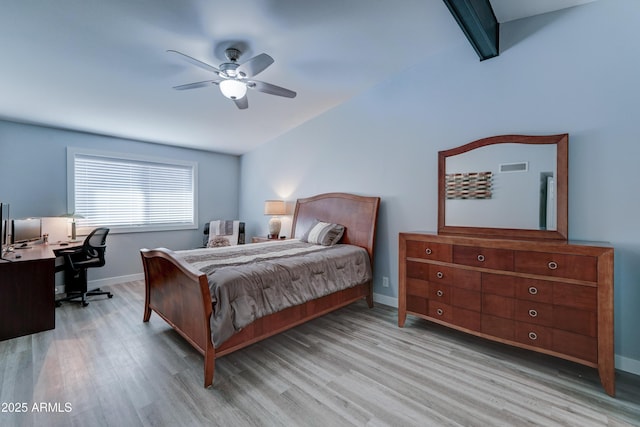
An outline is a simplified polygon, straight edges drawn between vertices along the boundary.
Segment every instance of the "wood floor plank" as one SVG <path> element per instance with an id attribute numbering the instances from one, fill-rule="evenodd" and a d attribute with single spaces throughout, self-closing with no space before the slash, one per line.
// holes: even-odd
<path id="1" fill-rule="evenodd" d="M 155 314 L 148 323 L 142 322 L 144 286 L 141 280 L 109 287 L 115 298 L 94 298 L 88 307 L 66 304 L 56 310 L 56 329 L 0 342 L 0 402 L 27 403 L 28 412 L 0 412 L 0 426 L 164 426 L 187 425 L 228 426 L 428 426 L 640 426 L 640 377 L 617 371 L 617 398 L 611 398 L 602 389 L 595 369 L 473 337 L 409 316 L 405 328 L 397 328 L 397 309 L 378 305 L 370 310 L 365 303 L 356 303 L 217 360 L 214 388 L 202 388 L 203 357 Z M 46 411 L 34 411 L 43 403 Z"/>

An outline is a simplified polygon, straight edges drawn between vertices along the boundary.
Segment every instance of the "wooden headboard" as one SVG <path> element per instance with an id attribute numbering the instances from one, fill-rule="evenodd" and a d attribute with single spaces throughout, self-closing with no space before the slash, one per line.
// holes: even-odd
<path id="1" fill-rule="evenodd" d="M 361 196 L 345 193 L 326 193 L 307 198 L 298 199 L 296 203 L 293 218 L 292 230 L 291 234 L 293 238 L 300 238 L 312 224 L 315 219 L 325 222 L 335 223 L 345 225 L 345 233 L 340 242 L 360 246 L 367 249 L 373 266 L 373 254 L 375 239 L 377 218 L 380 201 L 380 197 L 371 197 Z"/>

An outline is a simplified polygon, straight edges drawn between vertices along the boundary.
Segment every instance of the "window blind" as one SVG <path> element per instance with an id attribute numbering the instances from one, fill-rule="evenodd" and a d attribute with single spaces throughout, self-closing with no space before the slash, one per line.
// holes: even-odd
<path id="1" fill-rule="evenodd" d="M 195 164 L 178 164 L 147 161 L 122 157 L 73 153 L 73 193 L 75 214 L 82 217 L 75 219 L 79 227 L 92 227 L 101 226 L 140 231 L 157 228 L 182 228 L 195 225 Z"/>

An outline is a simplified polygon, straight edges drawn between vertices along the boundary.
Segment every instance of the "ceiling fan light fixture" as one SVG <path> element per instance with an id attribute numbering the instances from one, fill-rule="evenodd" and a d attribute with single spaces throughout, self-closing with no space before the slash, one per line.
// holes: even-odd
<path id="1" fill-rule="evenodd" d="M 237 63 L 241 53 L 238 49 L 230 48 L 224 52 L 229 62 L 223 63 L 217 68 L 183 53 L 172 50 L 167 51 L 180 57 L 184 60 L 207 71 L 214 73 L 217 77 L 212 80 L 197 82 L 175 86 L 174 89 L 181 90 L 208 87 L 212 84 L 219 86 L 220 91 L 224 97 L 233 101 L 238 109 L 243 110 L 248 108 L 247 91 L 250 89 L 268 94 L 289 98 L 296 98 L 296 92 L 264 81 L 253 80 L 252 78 L 274 63 L 274 59 L 266 53 L 261 53 L 241 63 Z"/>
<path id="2" fill-rule="evenodd" d="M 247 86 L 242 82 L 237 80 L 231 79 L 220 81 L 219 86 L 221 91 L 224 96 L 230 99 L 234 100 L 243 98 L 246 94 L 247 90 Z"/>

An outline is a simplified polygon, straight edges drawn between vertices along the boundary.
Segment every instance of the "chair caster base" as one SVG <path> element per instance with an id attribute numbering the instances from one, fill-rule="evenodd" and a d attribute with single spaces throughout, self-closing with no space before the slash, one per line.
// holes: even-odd
<path id="1" fill-rule="evenodd" d="M 102 291 L 98 288 L 88 292 L 72 292 L 64 297 L 55 301 L 55 307 L 60 307 L 63 302 L 79 303 L 83 308 L 88 306 L 89 302 L 84 298 L 91 296 L 102 295 L 106 295 L 109 299 L 113 298 L 113 293 L 106 291 Z"/>

